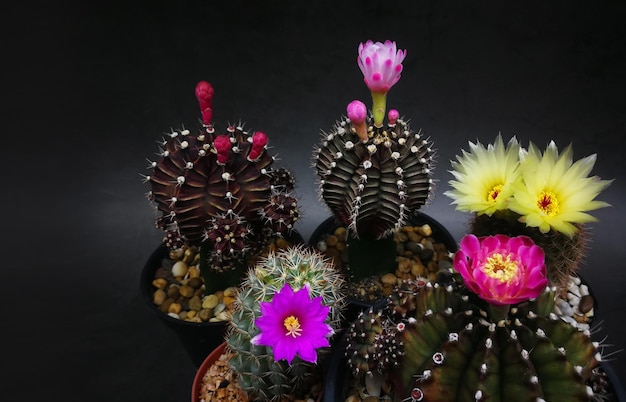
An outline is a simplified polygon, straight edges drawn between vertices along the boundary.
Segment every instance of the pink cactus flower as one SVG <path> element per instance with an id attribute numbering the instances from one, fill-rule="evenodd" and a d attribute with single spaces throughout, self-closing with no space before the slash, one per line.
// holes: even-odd
<path id="1" fill-rule="evenodd" d="M 399 80 L 403 67 L 401 63 L 406 56 L 406 50 L 396 50 L 396 43 L 388 40 L 384 43 L 368 40 L 365 44 L 361 43 L 358 49 L 358 54 L 357 62 L 364 76 L 364 80 L 371 92 L 388 92 L 391 87 Z"/>
<path id="2" fill-rule="evenodd" d="M 306 286 L 295 292 L 289 284 L 285 284 L 279 292 L 275 293 L 271 302 L 260 302 L 261 316 L 254 322 L 261 332 L 252 338 L 251 342 L 256 345 L 271 346 L 275 361 L 286 359 L 289 365 L 297 354 L 302 360 L 313 363 L 317 363 L 317 349 L 323 347 L 329 347 L 328 337 L 334 332 L 325 322 L 331 308 L 322 304 L 322 297 L 310 298 L 308 286 Z"/>
<path id="3" fill-rule="evenodd" d="M 524 236 L 510 237 L 503 235 L 498 235 L 479 238 L 471 234 L 465 236 L 461 241 L 459 250 L 454 256 L 454 268 L 463 276 L 466 287 L 483 299 L 495 305 L 507 305 L 519 303 L 536 297 L 545 289 L 548 283 L 546 276 L 545 256 L 542 248 L 538 246 L 528 237 Z"/>

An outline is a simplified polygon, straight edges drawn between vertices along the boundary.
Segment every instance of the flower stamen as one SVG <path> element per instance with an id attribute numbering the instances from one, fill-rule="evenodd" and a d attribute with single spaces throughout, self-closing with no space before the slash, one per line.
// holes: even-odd
<path id="1" fill-rule="evenodd" d="M 302 329 L 299 322 L 298 318 L 293 315 L 291 315 L 284 319 L 283 324 L 287 330 L 286 335 L 295 338 L 302 335 Z"/>
<path id="2" fill-rule="evenodd" d="M 500 253 L 493 253 L 487 258 L 483 269 L 484 273 L 491 277 L 499 280 L 502 282 L 510 283 L 518 271 L 518 265 L 516 261 L 512 260 L 511 255 L 509 254 L 504 255 Z"/>
<path id="3" fill-rule="evenodd" d="M 549 191 L 542 191 L 539 195 L 537 199 L 537 206 L 545 215 L 549 216 L 553 216 L 557 215 L 560 211 L 558 199 L 554 193 Z"/>
<path id="4" fill-rule="evenodd" d="M 488 192 L 487 197 L 487 201 L 494 203 L 495 203 L 499 194 L 501 193 L 503 187 L 502 183 L 497 185 L 493 186 L 491 190 Z"/>

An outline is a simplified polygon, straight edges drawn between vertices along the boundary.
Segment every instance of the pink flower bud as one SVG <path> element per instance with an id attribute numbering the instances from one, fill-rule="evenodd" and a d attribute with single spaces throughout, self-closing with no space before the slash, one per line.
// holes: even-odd
<path id="1" fill-rule="evenodd" d="M 231 149 L 232 145 L 230 139 L 227 135 L 220 135 L 215 138 L 213 145 L 217 153 L 217 157 L 218 163 L 223 164 L 227 163 L 229 153 Z"/>
<path id="2" fill-rule="evenodd" d="M 252 146 L 249 154 L 248 159 L 252 161 L 258 159 L 268 142 L 268 138 L 266 134 L 258 131 L 253 134 L 252 141 Z"/>
<path id="3" fill-rule="evenodd" d="M 399 117 L 399 112 L 395 109 L 391 109 L 388 113 L 388 123 L 391 127 L 391 125 L 395 125 Z"/>
<path id="4" fill-rule="evenodd" d="M 205 125 L 209 125 L 211 121 L 212 117 L 212 111 L 211 104 L 214 92 L 211 84 L 206 81 L 200 81 L 196 86 L 195 90 L 195 94 L 199 104 L 203 122 Z"/>
<path id="5" fill-rule="evenodd" d="M 348 104 L 347 109 L 347 114 L 349 119 L 357 134 L 362 141 L 367 141 L 368 138 L 367 133 L 366 116 L 367 118 L 367 108 L 364 103 L 358 100 L 354 100 Z"/>

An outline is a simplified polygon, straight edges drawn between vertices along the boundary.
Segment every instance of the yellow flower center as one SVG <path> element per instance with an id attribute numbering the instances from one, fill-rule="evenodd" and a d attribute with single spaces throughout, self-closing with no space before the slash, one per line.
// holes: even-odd
<path id="1" fill-rule="evenodd" d="M 549 191 L 542 191 L 539 195 L 537 201 L 537 205 L 540 210 L 546 215 L 551 217 L 557 215 L 560 211 L 558 199 L 554 193 Z"/>
<path id="2" fill-rule="evenodd" d="M 518 270 L 518 266 L 517 262 L 512 260 L 510 254 L 504 255 L 498 253 L 494 253 L 488 257 L 484 265 L 483 269 L 486 275 L 499 280 L 502 282 L 510 282 L 515 276 Z"/>
<path id="3" fill-rule="evenodd" d="M 497 184 L 499 185 L 495 185 L 488 193 L 487 196 L 487 200 L 495 203 L 495 200 L 496 202 L 498 196 L 502 190 L 503 186 L 502 184 Z"/>
<path id="4" fill-rule="evenodd" d="M 298 318 L 292 315 L 291 315 L 286 318 L 285 317 L 284 323 L 283 323 L 287 331 L 286 335 L 289 335 L 295 338 L 295 337 L 300 336 L 302 331 Z"/>

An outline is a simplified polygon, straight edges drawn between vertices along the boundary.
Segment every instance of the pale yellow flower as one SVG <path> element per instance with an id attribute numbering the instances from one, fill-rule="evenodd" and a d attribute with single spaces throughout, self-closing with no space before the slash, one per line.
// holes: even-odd
<path id="1" fill-rule="evenodd" d="M 596 154 L 588 156 L 573 163 L 573 152 L 570 144 L 559 156 L 559 151 L 555 143 L 551 141 L 543 154 L 535 145 L 531 143 L 527 152 L 520 153 L 520 171 L 523 180 L 516 183 L 514 187 L 515 196 L 510 203 L 509 209 L 521 215 L 520 221 L 525 222 L 527 226 L 538 227 L 542 233 L 546 233 L 553 229 L 572 237 L 578 229 L 575 225 L 594 221 L 597 219 L 586 212 L 610 205 L 605 202 L 594 200 L 599 193 L 611 184 L 612 180 L 602 180 L 596 176 L 588 177 L 596 161 Z"/>
<path id="2" fill-rule="evenodd" d="M 474 143 L 469 142 L 469 152 L 463 150 L 463 154 L 457 157 L 457 161 L 450 162 L 453 168 L 450 172 L 456 179 L 449 182 L 453 189 L 444 193 L 448 197 L 452 198 L 457 210 L 469 212 L 491 216 L 495 211 L 508 209 L 508 201 L 513 193 L 512 185 L 519 180 L 518 168 L 520 147 L 515 137 L 511 138 L 506 146 L 499 134 L 494 143 L 484 146 L 479 142 Z"/>

